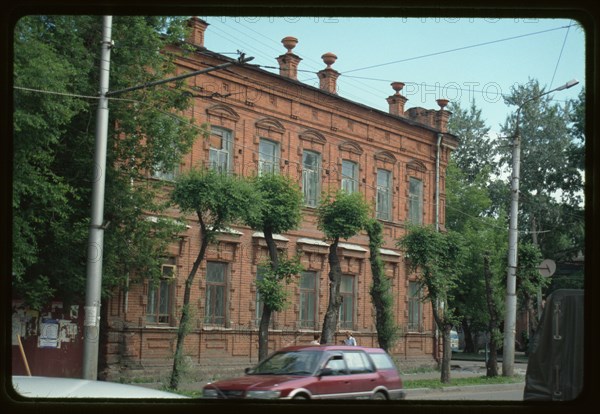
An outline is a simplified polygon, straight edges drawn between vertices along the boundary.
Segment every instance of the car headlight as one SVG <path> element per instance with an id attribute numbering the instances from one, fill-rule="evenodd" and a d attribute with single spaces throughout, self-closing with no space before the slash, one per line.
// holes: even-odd
<path id="1" fill-rule="evenodd" d="M 257 390 L 255 391 L 248 391 L 246 395 L 247 398 L 268 399 L 274 399 L 279 398 L 281 392 L 279 391 L 268 390 L 262 391 Z"/>
<path id="2" fill-rule="evenodd" d="M 206 388 L 204 389 L 203 390 L 203 397 L 206 398 L 217 398 L 218 396 L 218 392 L 216 389 Z"/>

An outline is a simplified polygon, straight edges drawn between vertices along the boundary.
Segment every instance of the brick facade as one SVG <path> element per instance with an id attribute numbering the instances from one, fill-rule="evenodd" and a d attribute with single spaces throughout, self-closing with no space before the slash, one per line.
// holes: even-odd
<path id="1" fill-rule="evenodd" d="M 318 73 L 322 89 L 305 85 L 295 79 L 300 57 L 292 53 L 296 39 L 289 37 L 282 41 L 288 52 L 276 58 L 282 69 L 278 75 L 249 65 L 239 65 L 186 79 L 189 91 L 195 95 L 194 104 L 187 114 L 199 125 L 207 123 L 228 133 L 233 140 L 228 150 L 232 172 L 241 175 L 256 174 L 259 163 L 259 143 L 262 138 L 275 144 L 279 151 L 278 172 L 303 183 L 303 151 L 312 151 L 321 155 L 320 191 L 341 188 L 342 159 L 358 164 L 358 190 L 375 206 L 378 168 L 391 172 L 391 219 L 384 221 L 385 244 L 382 256 L 394 295 L 396 320 L 403 332 L 392 352 L 401 365 L 432 364 L 434 356 L 434 324 L 429 305 L 424 304 L 420 328 L 413 332 L 408 329 L 408 284 L 415 276 L 407 274 L 404 262 L 394 243 L 404 235 L 409 215 L 409 182 L 411 177 L 422 182 L 422 222 L 432 225 L 436 218 L 436 161 L 439 135 L 443 134 L 439 163 L 440 173 L 439 225 L 444 224 L 445 172 L 451 150 L 457 146 L 457 138 L 445 132 L 449 114 L 442 99 L 439 110 L 414 109 L 404 112 L 405 98 L 400 95 L 401 87 L 394 85 L 395 95 L 389 96 L 390 114 L 343 98 L 334 93 L 337 76 L 330 53 L 322 55 L 328 66 Z M 185 341 L 185 351 L 192 375 L 198 377 L 219 371 L 225 375 L 257 362 L 258 350 L 258 318 L 255 284 L 260 263 L 269 257 L 263 235 L 239 225 L 219 237 L 219 243 L 210 247 L 194 281 L 191 299 L 194 324 Z M 150 287 L 146 284 L 132 284 L 127 292 L 118 291 L 105 307 L 107 331 L 103 347 L 103 375 L 109 379 L 148 377 L 170 372 L 185 281 L 199 249 L 199 226 L 194 216 L 182 217 L 174 208 L 170 213 L 186 222 L 188 229 L 170 251 L 176 270 L 170 289 L 168 317 L 160 322 L 149 322 L 147 312 Z M 328 289 L 327 247 L 316 225 L 316 208 L 304 207 L 301 229 L 278 236 L 278 247 L 290 255 L 301 250 L 303 266 L 317 274 L 315 323 L 311 326 L 300 323 L 300 283 L 289 285 L 291 304 L 273 317 L 269 348 L 274 350 L 287 345 L 311 342 L 313 333 L 320 332 L 327 305 Z M 369 291 L 372 282 L 366 233 L 343 242 L 340 252 L 343 273 L 354 277 L 354 300 L 352 328 L 360 345 L 377 346 L 374 316 Z M 175 48 L 171 51 L 177 53 L 177 75 L 224 63 L 232 59 L 208 51 L 203 45 L 205 22 L 192 18 L 193 31 L 189 41 L 197 46 L 196 52 L 185 55 Z M 206 296 L 210 294 L 207 282 L 207 262 L 219 263 L 225 271 L 221 289 L 225 314 L 223 320 L 207 320 Z M 208 163 L 212 140 L 199 138 L 190 153 L 183 158 L 179 171 Z"/>

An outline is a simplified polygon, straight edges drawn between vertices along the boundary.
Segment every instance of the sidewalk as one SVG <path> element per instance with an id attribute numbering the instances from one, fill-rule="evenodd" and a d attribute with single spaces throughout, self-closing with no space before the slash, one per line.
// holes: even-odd
<path id="1" fill-rule="evenodd" d="M 476 389 L 480 391 L 504 389 L 509 390 L 518 390 L 522 389 L 524 385 L 524 381 L 519 383 L 480 385 L 450 386 L 441 388 L 416 388 L 406 389 L 407 394 L 407 398 L 416 399 L 427 394 L 460 392 L 469 389 Z M 476 360 L 458 360 L 452 359 L 450 377 L 451 379 L 486 376 L 486 371 L 485 362 Z M 401 374 L 404 382 L 418 380 L 425 380 L 430 379 L 435 380 L 439 380 L 441 375 L 440 371 L 427 371 L 429 372 Z M 526 376 L 527 363 L 515 363 L 514 370 L 515 375 Z M 502 365 L 499 361 L 498 368 L 500 376 L 502 372 Z"/>
<path id="2" fill-rule="evenodd" d="M 486 375 L 485 361 L 471 360 L 461 360 L 453 359 L 451 362 L 451 370 L 450 377 L 454 378 L 477 377 Z M 405 373 L 401 375 L 404 381 L 428 379 L 439 379 L 441 375 L 440 371 L 432 370 L 430 371 L 415 373 Z M 516 362 L 514 365 L 514 373 L 517 375 L 521 375 L 525 376 L 527 367 L 527 363 L 522 363 Z M 500 375 L 502 371 L 502 365 L 500 360 L 497 367 Z"/>

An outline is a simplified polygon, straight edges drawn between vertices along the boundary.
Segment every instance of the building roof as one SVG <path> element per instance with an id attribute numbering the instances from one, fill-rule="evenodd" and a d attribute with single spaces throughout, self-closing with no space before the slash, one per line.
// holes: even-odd
<path id="1" fill-rule="evenodd" d="M 258 72 L 266 76 L 274 78 L 297 86 L 308 90 L 326 95 L 330 98 L 342 101 L 359 107 L 364 110 L 386 116 L 391 119 L 405 123 L 409 125 L 425 129 L 435 133 L 440 133 L 441 131 L 428 125 L 412 120 L 412 119 L 392 114 L 349 99 L 341 96 L 307 84 L 297 80 L 276 74 L 261 68 L 261 65 L 243 64 L 244 68 Z M 188 43 L 191 46 L 195 48 L 197 53 L 228 62 L 236 62 L 237 60 L 199 46 Z M 443 132 L 443 134 L 458 140 L 457 136 L 448 132 Z"/>

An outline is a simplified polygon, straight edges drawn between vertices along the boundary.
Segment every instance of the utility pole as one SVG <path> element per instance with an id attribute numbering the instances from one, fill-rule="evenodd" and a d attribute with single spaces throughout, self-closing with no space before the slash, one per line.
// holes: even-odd
<path id="1" fill-rule="evenodd" d="M 97 380 L 97 367 L 99 344 L 100 309 L 102 278 L 104 225 L 104 204 L 108 119 L 108 100 L 106 96 L 109 86 L 110 56 L 112 44 L 112 16 L 103 16 L 100 68 L 100 85 L 95 134 L 94 173 L 93 181 L 91 217 L 87 250 L 86 287 L 86 294 L 84 315 L 83 379 Z"/>
<path id="2" fill-rule="evenodd" d="M 562 90 L 567 89 L 580 83 L 574 79 L 561 86 L 528 99 L 518 106 L 516 117 L 516 122 L 515 133 L 513 139 L 513 152 L 511 186 L 511 201 L 509 231 L 509 245 L 508 258 L 507 281 L 505 304 L 506 313 L 504 324 L 503 353 L 503 357 L 502 376 L 514 376 L 514 370 L 515 343 L 516 325 L 516 310 L 517 306 L 516 289 L 516 277 L 518 250 L 518 214 L 519 192 L 521 140 L 519 125 L 521 111 L 526 104 L 550 93 Z"/>
<path id="3" fill-rule="evenodd" d="M 100 69 L 100 85 L 95 134 L 94 172 L 92 194 L 91 220 L 89 230 L 87 254 L 86 283 L 86 295 L 84 313 L 83 379 L 97 380 L 100 331 L 100 316 L 102 276 L 104 231 L 108 225 L 104 220 L 104 209 L 108 126 L 109 118 L 108 102 L 110 96 L 154 86 L 225 68 L 237 64 L 243 64 L 254 59 L 254 57 L 246 57 L 242 52 L 238 60 L 180 75 L 173 77 L 115 91 L 109 91 L 110 53 L 113 44 L 112 39 L 112 16 L 103 16 Z"/>

